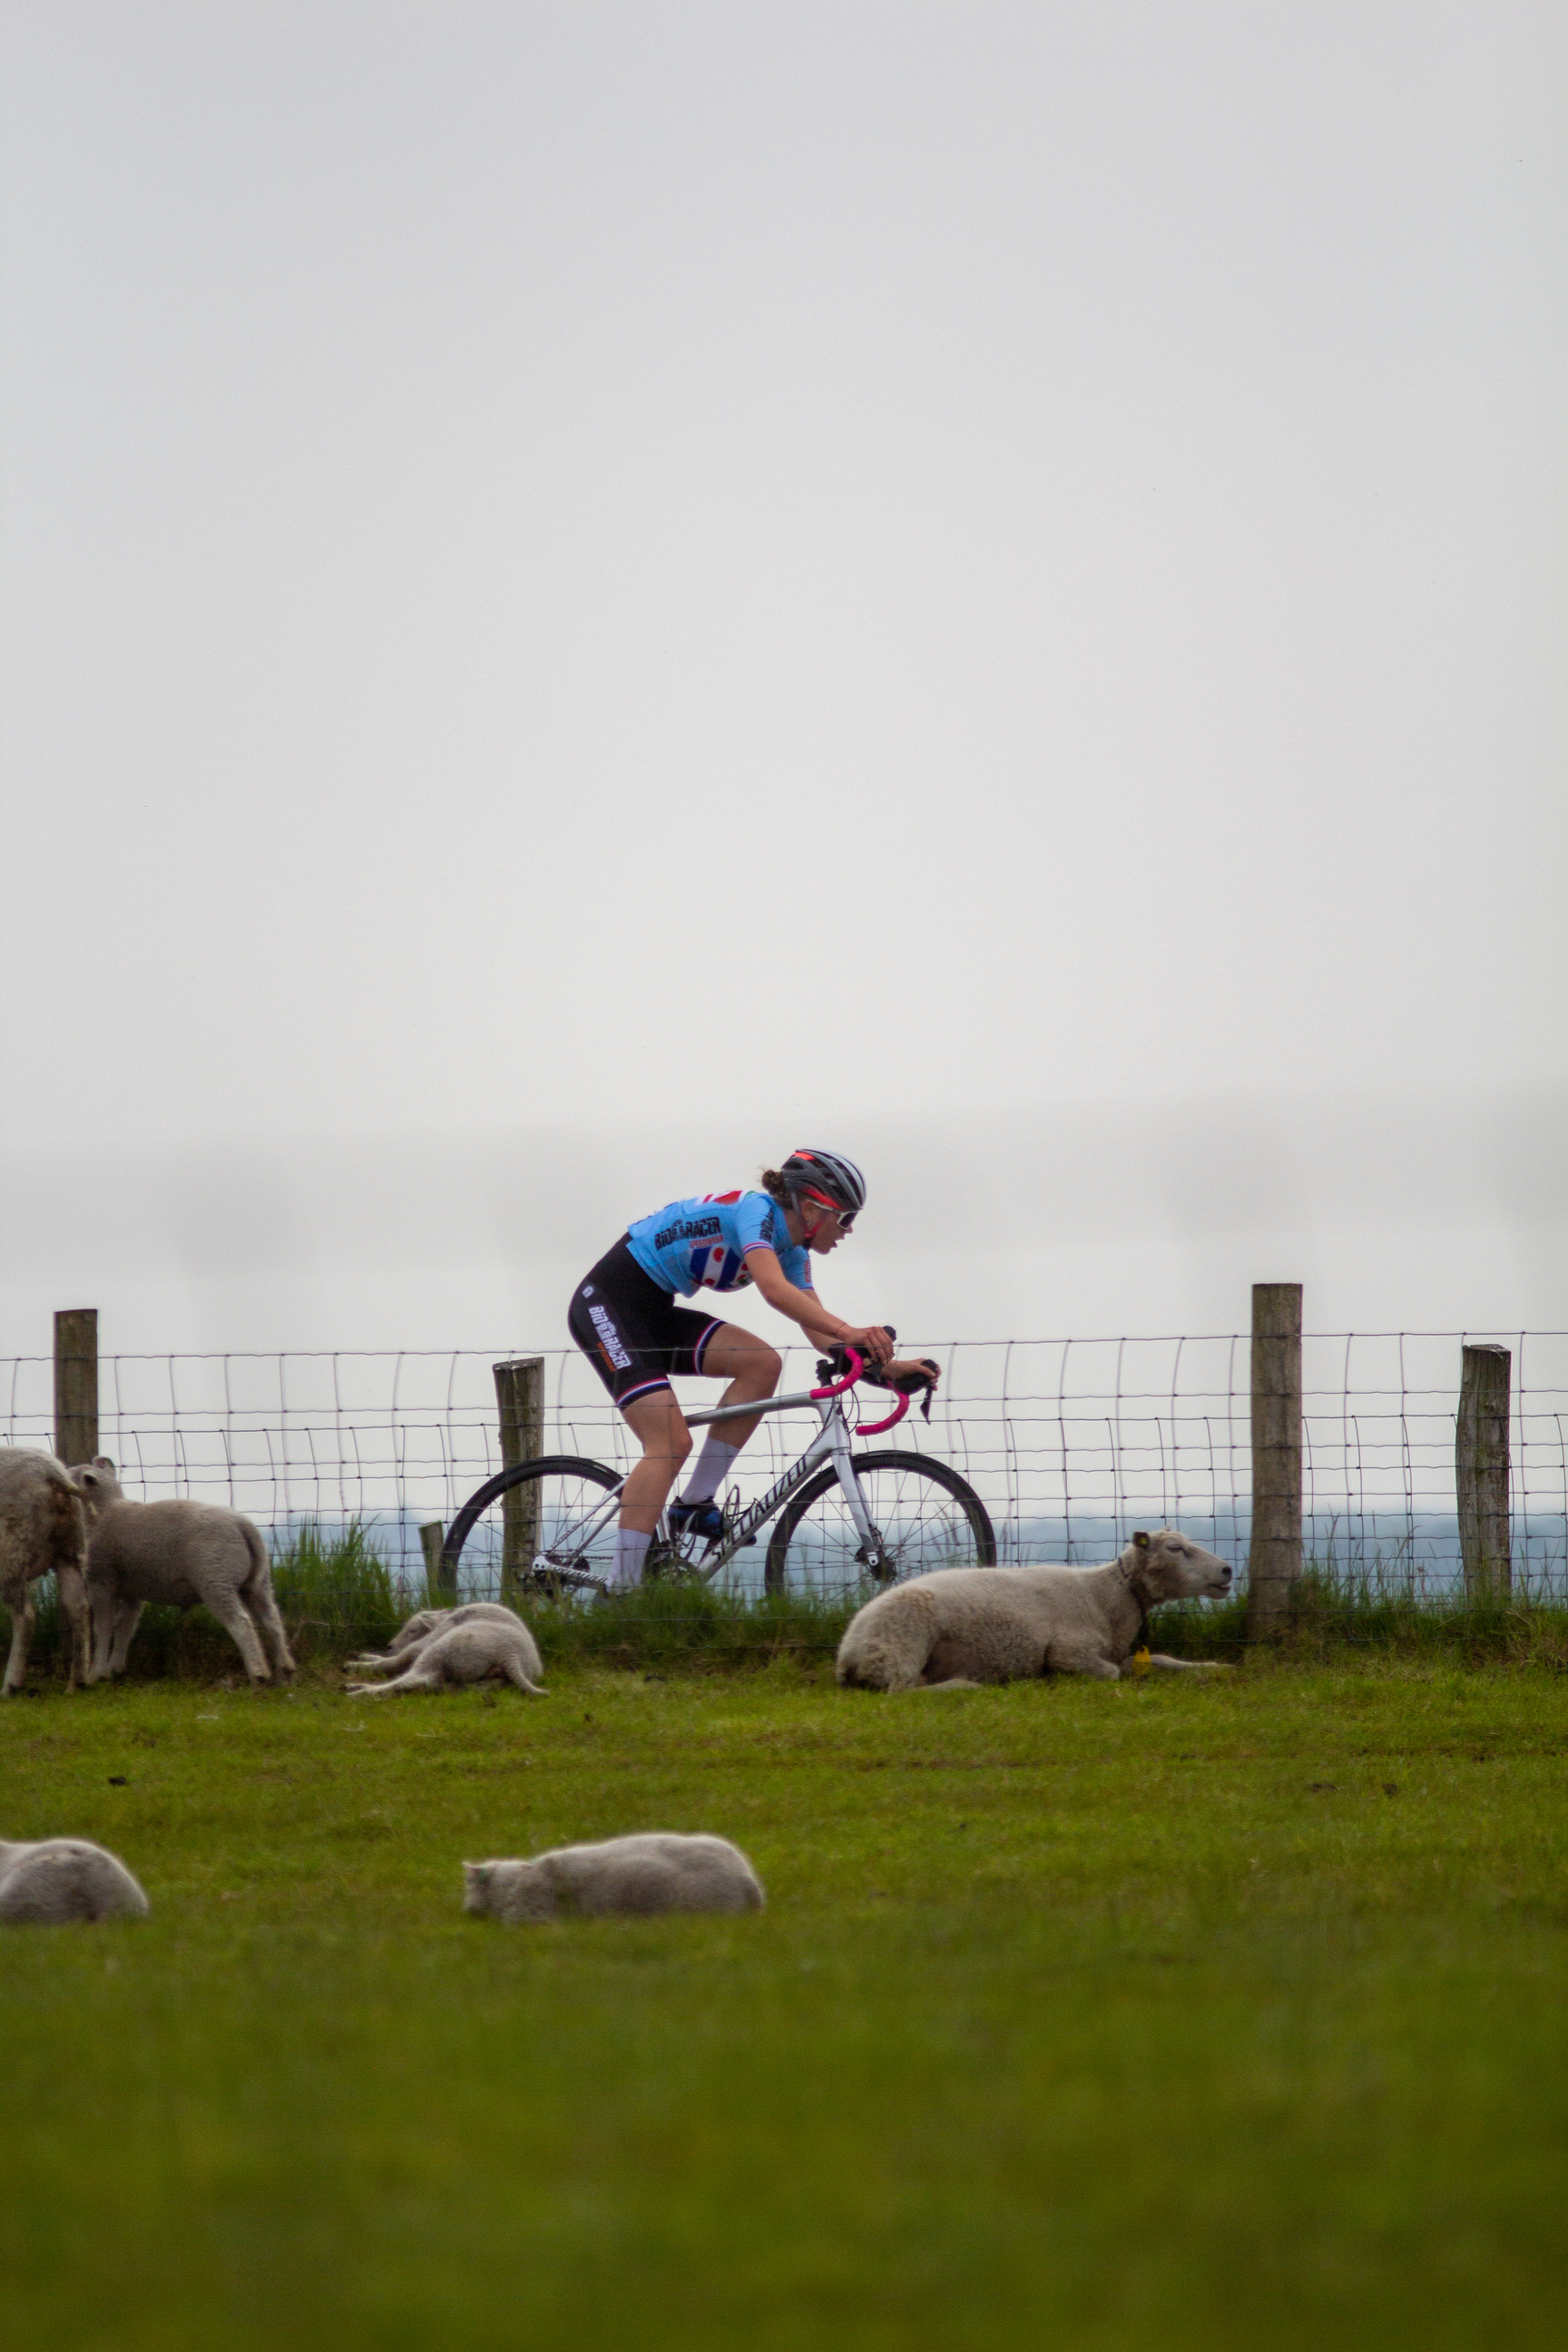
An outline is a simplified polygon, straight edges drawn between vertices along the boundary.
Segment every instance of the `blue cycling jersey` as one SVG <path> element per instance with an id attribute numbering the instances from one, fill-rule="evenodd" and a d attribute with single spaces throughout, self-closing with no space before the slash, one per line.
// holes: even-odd
<path id="1" fill-rule="evenodd" d="M 802 1289 L 812 1290 L 807 1248 L 790 1241 L 784 1209 L 762 1191 L 740 1190 L 679 1200 L 630 1225 L 627 1241 L 637 1265 L 666 1291 L 689 1296 L 705 1287 L 726 1293 L 749 1285 L 752 1278 L 745 1265 L 746 1252 L 763 1246 L 775 1251 L 787 1279 Z"/>

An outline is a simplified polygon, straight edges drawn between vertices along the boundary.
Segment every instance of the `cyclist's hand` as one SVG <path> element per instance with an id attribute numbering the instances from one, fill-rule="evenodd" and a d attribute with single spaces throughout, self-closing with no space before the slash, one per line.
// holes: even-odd
<path id="1" fill-rule="evenodd" d="M 876 1366 L 889 1365 L 893 1360 L 893 1344 L 891 1337 L 881 1326 L 846 1328 L 835 1344 L 841 1347 L 853 1348 Z"/>
<path id="2" fill-rule="evenodd" d="M 934 1389 L 941 1377 L 940 1368 L 931 1360 L 892 1360 L 886 1368 L 890 1380 L 900 1384 L 906 1381 Z"/>

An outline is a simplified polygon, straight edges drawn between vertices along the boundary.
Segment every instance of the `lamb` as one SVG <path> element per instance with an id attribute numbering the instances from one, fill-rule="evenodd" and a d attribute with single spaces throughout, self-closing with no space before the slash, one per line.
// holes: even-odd
<path id="1" fill-rule="evenodd" d="M 144 1504 L 125 1499 L 109 1457 L 101 1456 L 71 1471 L 84 1499 L 89 1523 L 87 1577 L 94 1638 L 91 1682 L 123 1674 L 131 1642 L 147 1601 L 172 1603 L 184 1609 L 202 1602 L 233 1637 L 252 1685 L 293 1675 L 295 1665 L 275 1598 L 266 1542 L 254 1524 L 237 1512 L 184 1498 Z"/>
<path id="2" fill-rule="evenodd" d="M 560 1848 L 529 1859 L 465 1862 L 465 1913 L 493 1916 L 508 1924 L 547 1924 L 569 1916 L 650 1915 L 670 1912 L 738 1913 L 763 1908 L 765 1895 L 751 1862 L 734 1844 L 718 1836 L 650 1832 Z"/>
<path id="3" fill-rule="evenodd" d="M 448 1684 L 471 1685 L 489 1679 L 505 1680 L 528 1694 L 544 1696 L 538 1679 L 542 1670 L 539 1651 L 527 1626 L 508 1611 L 509 1623 L 485 1619 L 455 1623 L 425 1638 L 399 1655 L 355 1661 L 363 1670 L 384 1672 L 396 1669 L 395 1678 L 378 1685 L 362 1680 L 347 1684 L 347 1695 L 384 1696 L 402 1692 L 435 1691 Z"/>
<path id="4" fill-rule="evenodd" d="M 489 1622 L 510 1625 L 522 1622 L 516 1612 L 500 1603 L 474 1602 L 449 1609 L 426 1609 L 410 1617 L 394 1636 L 384 1653 L 363 1653 L 345 1662 L 352 1667 L 380 1669 L 394 1662 L 408 1665 L 432 1638 L 454 1625 L 474 1622 Z"/>
<path id="5" fill-rule="evenodd" d="M 1233 1571 L 1220 1559 L 1169 1528 L 1152 1535 L 1140 1531 L 1114 1562 L 1089 1572 L 1057 1567 L 944 1570 L 910 1580 L 877 1596 L 856 1614 L 840 1643 L 836 1668 L 841 1685 L 895 1691 L 1003 1682 L 1065 1671 L 1113 1681 L 1147 1638 L 1147 1611 L 1160 1601 L 1178 1598 L 1223 1596 L 1230 1591 Z M 1157 1654 L 1148 1661 L 1155 1668 L 1180 1671 L 1194 1664 Z"/>
<path id="6" fill-rule="evenodd" d="M 73 1690 L 89 1676 L 90 1633 L 89 1603 L 84 1576 L 88 1535 L 83 1502 L 65 1465 L 49 1454 L 0 1446 L 0 1598 L 10 1613 L 12 1632 L 10 1653 L 0 1691 L 9 1697 L 22 1687 L 37 1616 L 28 1587 L 49 1571 L 55 1572 L 59 1601 L 70 1626 L 71 1650 L 68 1685 Z"/>
<path id="7" fill-rule="evenodd" d="M 58 1838 L 36 1843 L 0 1843 L 0 1925 L 55 1925 L 148 1916 L 150 1906 L 142 1886 L 118 1857 L 99 1845 L 84 1840 Z"/>

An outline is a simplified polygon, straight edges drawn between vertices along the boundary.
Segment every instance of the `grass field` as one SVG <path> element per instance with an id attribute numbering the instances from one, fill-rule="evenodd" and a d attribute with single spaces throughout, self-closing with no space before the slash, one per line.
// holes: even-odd
<path id="1" fill-rule="evenodd" d="M 651 1677 L 556 1660 L 548 1702 L 480 1694 L 355 1705 L 320 1682 L 286 1696 L 165 1682 L 25 1698 L 0 1708 L 0 1830 L 100 1837 L 139 1871 L 154 1906 L 146 1925 L 0 1937 L 0 2273 L 8 2344 L 94 2352 L 298 2347 L 962 2347 L 1018 2341 L 1094 2347 L 1536 2346 L 1561 2340 L 1568 2104 L 1568 1678 L 1542 1664 L 1468 1672 L 1443 1661 L 1279 1665 L 1113 1686 L 1063 1682 L 893 1701 L 837 1693 L 819 1667 Z M 508 1930 L 461 1916 L 459 1861 L 648 1825 L 724 1832 L 748 1848 L 770 1888 L 763 1916 Z"/>

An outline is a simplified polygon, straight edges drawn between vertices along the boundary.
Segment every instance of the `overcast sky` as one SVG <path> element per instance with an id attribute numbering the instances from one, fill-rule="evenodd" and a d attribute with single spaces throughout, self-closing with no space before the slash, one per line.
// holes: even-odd
<path id="1" fill-rule="evenodd" d="M 331 0 L 4 0 L 0 590 L 5 1277 L 0 1350 L 44 1353 L 52 1307 L 98 1304 L 105 1349 L 560 1344 L 569 1286 L 632 1216 L 819 1140 L 866 1160 L 873 1206 L 823 1287 L 846 1313 L 890 1316 L 910 1339 L 1240 1328 L 1253 1278 L 1304 1278 L 1314 1328 L 1568 1326 L 1565 512 L 1568 15 L 1547 0 L 1110 0 L 333 5 Z"/>

